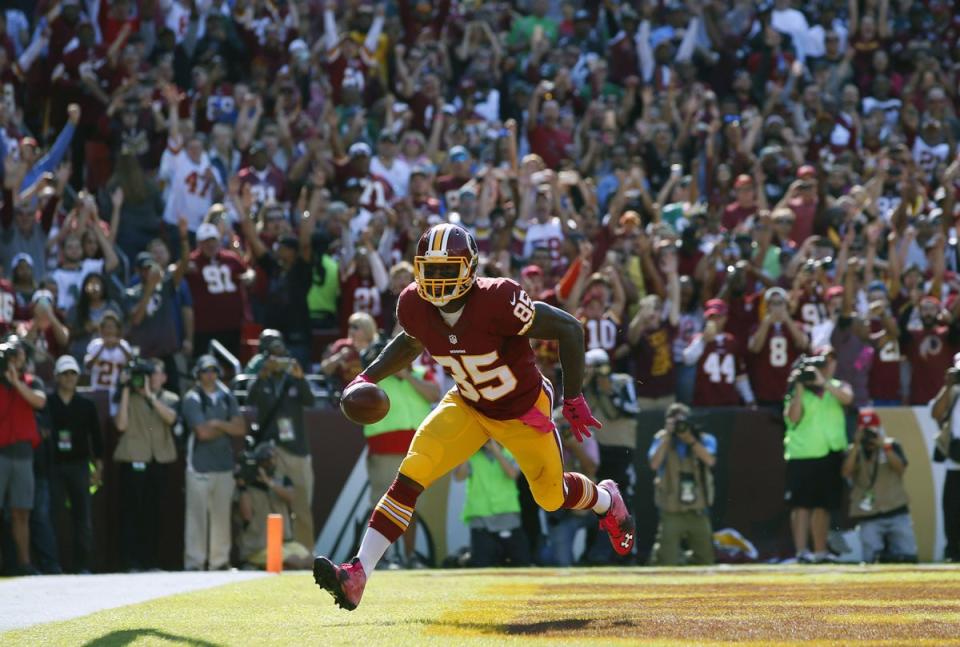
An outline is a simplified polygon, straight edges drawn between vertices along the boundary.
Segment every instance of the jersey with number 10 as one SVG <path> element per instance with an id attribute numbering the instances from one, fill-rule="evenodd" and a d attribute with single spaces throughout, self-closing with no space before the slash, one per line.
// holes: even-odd
<path id="1" fill-rule="evenodd" d="M 241 278 L 246 268 L 241 258 L 235 252 L 227 250 L 219 250 L 213 258 L 209 258 L 198 249 L 191 254 L 189 268 L 186 276 L 194 305 L 195 317 L 195 331 L 202 333 L 212 333 L 239 330 L 246 315 L 246 293 Z"/>
<path id="2" fill-rule="evenodd" d="M 509 279 L 478 277 L 468 296 L 459 318 L 453 326 L 448 326 L 435 306 L 419 297 L 415 284 L 409 285 L 400 295 L 397 307 L 397 318 L 407 334 L 419 340 L 432 357 L 454 381 L 462 398 L 481 413 L 496 420 L 518 419 L 533 407 L 542 390 L 543 378 L 535 363 L 535 357 L 528 338 L 522 336 L 534 322 L 533 301 L 516 282 Z"/>

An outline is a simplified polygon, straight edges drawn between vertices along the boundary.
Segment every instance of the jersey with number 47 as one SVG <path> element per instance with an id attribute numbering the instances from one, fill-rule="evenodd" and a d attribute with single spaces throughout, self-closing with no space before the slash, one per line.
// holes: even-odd
<path id="1" fill-rule="evenodd" d="M 191 254 L 186 276 L 194 305 L 195 319 L 195 331 L 202 333 L 211 333 L 238 330 L 246 314 L 246 293 L 241 278 L 247 267 L 238 254 L 229 250 L 219 250 L 213 258 L 209 258 L 198 249 Z"/>
<path id="2" fill-rule="evenodd" d="M 407 334 L 419 340 L 434 359 L 454 381 L 462 398 L 481 413 L 496 420 L 518 419 L 533 407 L 542 389 L 543 378 L 537 367 L 529 339 L 523 336 L 533 323 L 534 307 L 531 299 L 518 283 L 510 279 L 478 277 L 469 293 L 459 318 L 452 327 L 445 322 L 438 308 L 420 297 L 415 284 L 409 285 L 400 295 L 397 307 L 397 318 Z"/>

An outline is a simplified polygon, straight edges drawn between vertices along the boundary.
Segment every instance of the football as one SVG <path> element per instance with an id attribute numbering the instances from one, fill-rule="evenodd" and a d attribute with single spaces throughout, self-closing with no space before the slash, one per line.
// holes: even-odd
<path id="1" fill-rule="evenodd" d="M 375 423 L 383 419 L 389 410 L 390 402 L 386 393 L 379 387 L 374 384 L 366 383 L 360 383 L 351 387 L 342 394 L 341 401 L 341 410 L 347 418 L 356 423 L 363 425 Z"/>

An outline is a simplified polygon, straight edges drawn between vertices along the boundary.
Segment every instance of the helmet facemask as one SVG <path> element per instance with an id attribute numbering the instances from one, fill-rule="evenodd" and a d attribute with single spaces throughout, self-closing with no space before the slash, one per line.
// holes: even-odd
<path id="1" fill-rule="evenodd" d="M 461 256 L 448 257 L 445 253 L 429 252 L 423 256 L 416 256 L 414 260 L 414 276 L 418 292 L 422 298 L 436 306 L 443 306 L 465 295 L 473 285 L 477 262 L 476 257 L 471 261 Z"/>

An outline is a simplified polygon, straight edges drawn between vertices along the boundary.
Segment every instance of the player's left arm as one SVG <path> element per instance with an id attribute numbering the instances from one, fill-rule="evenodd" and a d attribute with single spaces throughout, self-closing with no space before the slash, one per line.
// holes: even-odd
<path id="1" fill-rule="evenodd" d="M 584 368 L 584 334 L 582 324 L 569 313 L 538 300 L 534 305 L 534 318 L 531 324 L 523 334 L 534 339 L 555 340 L 559 342 L 559 355 L 563 377 L 563 399 L 574 399 L 581 393 Z"/>

